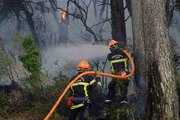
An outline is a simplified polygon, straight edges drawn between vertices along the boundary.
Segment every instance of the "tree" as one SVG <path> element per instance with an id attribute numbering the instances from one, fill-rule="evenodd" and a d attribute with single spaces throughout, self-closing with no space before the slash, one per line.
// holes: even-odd
<path id="1" fill-rule="evenodd" d="M 176 7 L 180 12 L 180 0 L 176 0 Z"/>
<path id="2" fill-rule="evenodd" d="M 134 48 L 135 52 L 137 69 L 140 71 L 140 75 L 144 78 L 147 86 L 146 109 L 146 120 L 152 120 L 156 119 L 161 120 L 179 120 L 178 109 L 178 103 L 176 87 L 175 82 L 175 77 L 172 64 L 170 49 L 170 42 L 167 23 L 166 14 L 165 4 L 166 4 L 164 0 L 152 1 L 148 0 L 135 1 L 131 0 L 132 16 L 133 22 Z"/>
<path id="3" fill-rule="evenodd" d="M 58 6 L 56 2 L 54 2 L 54 4 L 56 7 L 56 8 L 61 10 L 67 12 L 68 15 L 72 16 L 72 17 L 81 21 L 87 31 L 93 36 L 94 40 L 94 42 L 99 42 L 103 41 L 103 39 L 100 33 L 104 30 L 101 29 L 104 25 L 104 23 L 109 21 L 112 20 L 112 38 L 122 42 L 126 44 L 126 33 L 125 24 L 124 11 L 124 7 L 123 0 L 117 1 L 119 0 L 111 0 L 111 2 L 109 3 L 110 0 L 102 0 L 98 1 L 94 0 L 83 1 L 75 0 L 67 0 L 67 10 L 62 9 L 64 8 L 58 7 Z M 88 16 L 89 10 L 91 3 L 92 1 L 93 3 L 95 14 L 96 17 L 99 16 L 99 20 L 100 19 L 98 23 L 92 26 L 89 26 L 87 20 L 88 22 L 89 17 Z M 109 19 L 107 14 L 105 19 L 101 19 L 103 15 L 106 6 L 107 6 L 106 10 L 110 4 L 111 7 L 111 14 L 113 15 Z M 101 4 L 101 8 L 99 13 L 100 14 L 96 13 L 97 6 L 100 6 Z M 102 25 L 101 28 L 97 28 L 100 30 L 98 30 L 95 28 L 96 31 L 95 32 L 93 28 L 96 26 L 98 26 Z M 70 12 L 68 9 L 73 6 L 75 9 L 75 10 Z M 95 33 L 98 31 L 99 33 Z M 127 0 L 125 1 L 130 1 L 128 0 Z M 108 14 L 108 12 L 105 13 Z"/>
<path id="4" fill-rule="evenodd" d="M 58 31 L 59 33 L 57 34 L 61 35 L 61 33 L 62 35 L 61 30 L 60 17 L 58 12 L 57 5 L 57 1 L 55 0 L 49 0 L 49 2 L 51 7 L 51 11 L 53 15 L 55 20 L 58 27 Z"/>
<path id="5" fill-rule="evenodd" d="M 33 18 L 35 14 L 34 11 L 39 9 L 37 8 L 39 7 L 40 9 L 38 10 L 42 12 L 42 9 L 40 8 L 44 8 L 44 12 L 46 7 L 42 5 L 44 5 L 44 1 L 41 1 L 35 2 L 32 0 L 1 0 L 0 3 L 0 21 L 4 20 L 15 15 L 17 19 L 17 29 L 19 32 L 23 24 L 21 24 L 23 20 L 26 21 L 29 27 L 35 42 L 37 46 L 40 46 L 40 42 L 37 34 L 36 27 L 34 20 L 34 18 Z"/>
<path id="6" fill-rule="evenodd" d="M 97 37 L 95 32 L 93 31 L 91 27 L 89 27 L 87 22 L 88 18 L 89 8 L 90 6 L 92 1 L 90 0 L 85 2 L 83 1 L 73 0 L 75 1 L 69 0 L 67 2 L 67 12 L 68 10 L 70 5 L 75 6 L 76 8 L 76 10 L 72 13 L 68 12 L 70 13 L 67 13 L 75 18 L 80 20 L 84 26 L 87 31 L 92 34 L 95 42 L 98 42 L 99 41 L 98 37 Z"/>
<path id="7" fill-rule="evenodd" d="M 110 2 L 111 8 L 111 22 L 112 20 L 111 24 L 112 28 L 111 26 L 112 30 L 112 39 L 117 40 L 121 42 L 126 44 L 126 29 L 125 24 L 124 9 L 124 5 L 123 0 L 111 0 L 111 4 Z"/>
<path id="8" fill-rule="evenodd" d="M 145 100 L 145 81 L 145 52 L 144 39 L 145 39 L 143 35 L 143 29 L 142 8 L 141 3 L 143 3 L 139 0 L 131 0 L 131 15 L 132 19 L 133 43 L 134 54 L 135 70 L 134 77 L 135 87 L 136 87 L 141 90 L 141 95 L 139 92 L 138 97 L 136 97 L 134 101 L 138 102 L 140 104 L 137 104 L 136 109 L 138 110 L 139 114 L 139 115 L 143 115 L 145 111 L 144 112 Z M 140 97 L 142 99 L 136 99 Z M 132 99 L 134 98 L 129 98 Z"/>

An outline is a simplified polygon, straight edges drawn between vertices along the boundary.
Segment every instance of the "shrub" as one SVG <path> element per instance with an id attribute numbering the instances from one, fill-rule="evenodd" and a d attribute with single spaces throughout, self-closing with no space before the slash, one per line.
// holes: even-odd
<path id="1" fill-rule="evenodd" d="M 2 92 L 0 92 L 0 116 L 2 116 L 6 117 L 8 115 L 9 105 L 8 107 L 9 103 L 9 99 L 8 95 Z"/>
<path id="2" fill-rule="evenodd" d="M 24 55 L 20 55 L 18 56 L 19 60 L 23 63 L 23 65 L 30 74 L 31 75 L 27 78 L 25 80 L 31 85 L 32 89 L 38 89 L 36 88 L 40 89 L 40 81 L 41 83 L 40 79 L 41 67 L 41 63 L 40 59 L 41 59 L 40 55 L 40 51 L 39 50 L 36 46 L 31 35 L 29 35 L 23 38 L 23 42 L 22 44 L 25 52 Z"/>

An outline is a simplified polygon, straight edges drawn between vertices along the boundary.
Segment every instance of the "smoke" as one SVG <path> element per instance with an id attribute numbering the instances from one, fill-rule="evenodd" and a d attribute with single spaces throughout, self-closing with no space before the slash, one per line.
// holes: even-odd
<path id="1" fill-rule="evenodd" d="M 180 28 L 179 30 L 180 26 L 180 21 L 179 23 L 180 17 L 180 13 L 175 11 L 174 14 L 173 19 L 175 21 L 171 24 L 169 28 L 169 32 L 172 39 L 173 38 L 177 43 L 179 47 L 180 45 L 180 38 L 179 40 L 180 36 L 179 32 L 180 34 Z"/>
<path id="2" fill-rule="evenodd" d="M 82 60 L 85 59 L 90 61 L 90 60 L 106 56 L 110 52 L 108 46 L 104 45 L 97 45 L 85 44 L 81 44 L 77 46 L 73 45 L 67 46 L 59 46 L 47 49 L 43 51 L 42 50 L 43 60 L 43 68 L 53 74 L 56 74 L 56 72 L 65 72 L 63 73 L 74 70 L 77 68 L 77 64 Z"/>

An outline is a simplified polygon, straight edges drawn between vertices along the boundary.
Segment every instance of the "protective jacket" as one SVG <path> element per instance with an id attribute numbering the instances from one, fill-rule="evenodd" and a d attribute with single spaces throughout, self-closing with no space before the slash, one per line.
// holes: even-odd
<path id="1" fill-rule="evenodd" d="M 70 90 L 71 90 L 71 92 L 70 96 L 72 96 L 78 98 L 85 98 L 89 99 L 90 96 L 94 90 L 95 89 L 99 86 L 101 86 L 101 82 L 99 77 L 97 78 L 96 78 L 92 75 L 86 75 L 81 77 L 74 83 L 73 83 Z M 82 101 L 78 102 L 73 102 L 72 100 L 72 104 L 71 109 L 74 109 L 84 106 L 86 103 Z M 80 74 L 81 72 L 79 73 L 70 80 L 72 80 Z"/>
<path id="2" fill-rule="evenodd" d="M 118 49 L 113 50 L 111 53 L 109 53 L 107 57 L 108 57 L 108 60 L 110 63 L 111 70 L 113 74 L 115 74 L 119 72 L 120 70 L 124 70 L 127 74 L 128 70 L 128 57 L 124 54 L 126 53 L 124 53 L 120 50 Z"/>

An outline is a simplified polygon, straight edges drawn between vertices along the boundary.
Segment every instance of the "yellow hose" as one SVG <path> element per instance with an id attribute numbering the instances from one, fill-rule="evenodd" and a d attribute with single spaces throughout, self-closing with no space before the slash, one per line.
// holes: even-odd
<path id="1" fill-rule="evenodd" d="M 95 74 L 95 71 L 86 71 L 88 72 L 84 72 L 80 74 L 70 82 L 63 92 L 58 99 L 50 111 L 44 119 L 44 120 L 48 120 L 49 118 L 57 107 L 64 96 L 74 82 L 75 82 L 81 77 L 87 74 Z M 100 75 L 114 78 L 119 78 L 121 80 L 128 80 L 128 78 L 132 76 L 134 74 L 135 68 L 134 62 L 132 58 L 126 50 L 122 50 L 127 56 L 129 58 L 132 68 L 132 69 L 130 73 L 130 74 L 123 76 L 115 75 L 107 73 L 100 72 Z"/>

